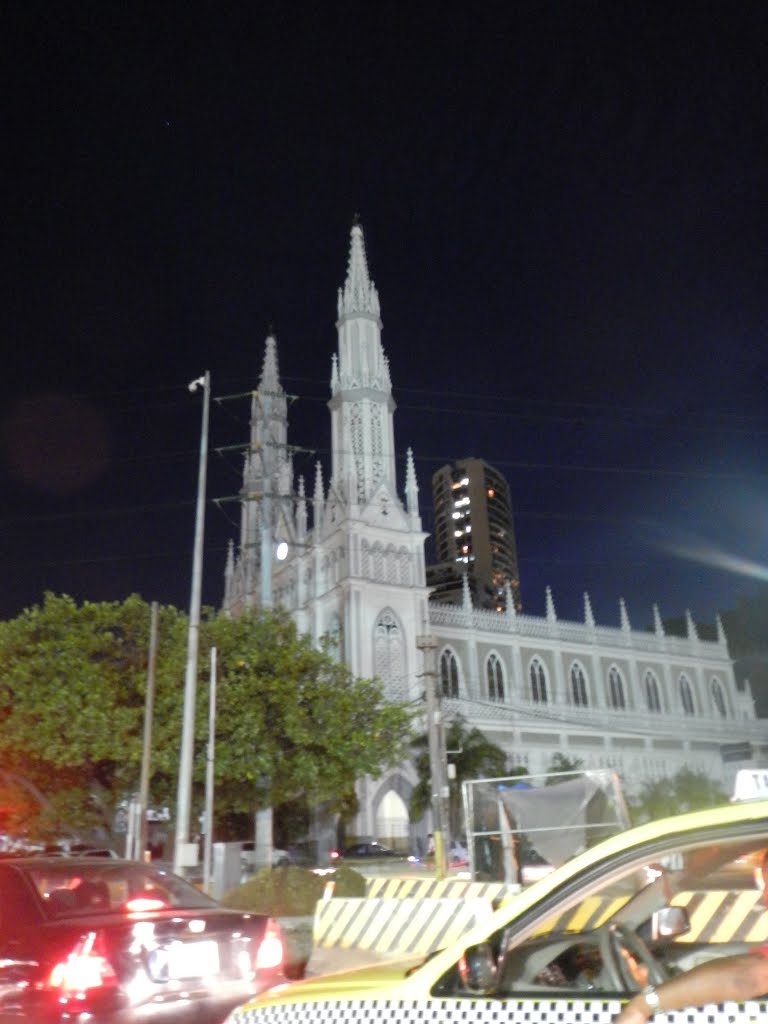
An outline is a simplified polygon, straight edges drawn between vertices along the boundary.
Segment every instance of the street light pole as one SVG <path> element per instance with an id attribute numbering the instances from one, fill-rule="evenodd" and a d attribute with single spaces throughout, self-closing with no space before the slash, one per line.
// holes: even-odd
<path id="1" fill-rule="evenodd" d="M 185 848 L 189 844 L 194 748 L 195 710 L 201 600 L 204 529 L 210 398 L 210 374 L 206 370 L 205 375 L 189 383 L 189 390 L 194 393 L 200 385 L 203 389 L 203 401 L 192 574 L 183 711 L 182 733 L 177 794 L 177 807 L 174 856 L 174 871 L 178 873 L 186 866 Z"/>

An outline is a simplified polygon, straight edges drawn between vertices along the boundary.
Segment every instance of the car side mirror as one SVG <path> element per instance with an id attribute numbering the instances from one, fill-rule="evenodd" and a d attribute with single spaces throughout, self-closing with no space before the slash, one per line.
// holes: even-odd
<path id="1" fill-rule="evenodd" d="M 458 963 L 458 971 L 462 990 L 473 995 L 491 995 L 496 989 L 498 972 L 496 961 L 489 943 L 484 942 L 467 948 Z"/>
<path id="2" fill-rule="evenodd" d="M 674 938 L 690 931 L 690 923 L 686 909 L 678 906 L 666 906 L 652 913 L 650 924 L 650 941 L 657 941 Z"/>

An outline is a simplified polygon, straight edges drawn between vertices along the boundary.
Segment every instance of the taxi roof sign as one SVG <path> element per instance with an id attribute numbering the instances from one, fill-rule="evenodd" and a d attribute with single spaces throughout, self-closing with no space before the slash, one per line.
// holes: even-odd
<path id="1" fill-rule="evenodd" d="M 768 798 L 768 769 L 739 769 L 736 774 L 732 802 L 738 802 Z"/>

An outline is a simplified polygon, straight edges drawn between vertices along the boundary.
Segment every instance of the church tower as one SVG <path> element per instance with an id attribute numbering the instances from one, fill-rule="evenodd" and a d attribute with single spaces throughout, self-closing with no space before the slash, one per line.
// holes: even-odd
<path id="1" fill-rule="evenodd" d="M 241 497 L 240 547 L 237 559 L 230 546 L 225 573 L 224 609 L 232 614 L 272 601 L 264 591 L 271 588 L 271 576 L 262 572 L 262 562 L 265 557 L 270 557 L 274 539 L 284 538 L 292 528 L 293 495 L 293 468 L 287 444 L 287 397 L 279 379 L 276 339 L 271 331 L 266 340 L 262 370 L 257 391 L 252 392 L 250 416 L 250 443 L 245 455 Z M 265 552 L 265 537 L 269 551 Z"/>
<path id="2" fill-rule="evenodd" d="M 393 417 L 395 409 L 388 361 L 381 342 L 382 326 L 378 293 L 369 273 L 362 227 L 356 222 L 351 231 L 346 279 L 337 296 L 338 349 L 331 359 L 331 474 L 327 494 L 315 494 L 314 541 L 324 550 L 322 580 L 316 590 L 325 618 L 338 623 L 342 655 L 355 675 L 380 677 L 393 700 L 409 700 L 418 692 L 415 634 L 428 619 L 424 558 L 424 539 L 418 507 L 418 491 L 412 453 L 406 451 L 403 501 L 397 491 Z"/>
<path id="3" fill-rule="evenodd" d="M 409 447 L 400 460 L 402 499 L 398 492 L 393 419 L 395 409 L 388 361 L 381 342 L 382 326 L 378 293 L 369 273 L 362 227 L 355 222 L 351 230 L 346 278 L 337 295 L 337 350 L 331 357 L 330 401 L 331 461 L 329 477 L 317 462 L 311 494 L 301 476 L 293 493 L 293 467 L 288 453 L 286 400 L 279 382 L 275 339 L 268 337 L 263 371 L 252 409 L 251 449 L 245 464 L 239 553 L 230 550 L 226 571 L 224 607 L 231 614 L 259 603 L 259 583 L 267 579 L 271 602 L 290 611 L 300 631 L 319 642 L 328 637 L 337 656 L 356 676 L 381 679 L 387 698 L 410 703 L 422 699 L 422 656 L 416 645 L 417 636 L 429 630 L 428 590 L 425 575 L 424 534 L 418 507 L 418 488 L 413 455 Z M 397 822 L 398 834 L 408 835 L 407 801 L 416 779 L 412 766 L 404 766 L 377 780 L 365 778 L 357 782 L 360 811 L 357 834 L 381 832 L 381 821 Z M 287 540 L 288 556 L 280 562 L 275 558 L 276 546 L 263 541 Z"/>
<path id="4" fill-rule="evenodd" d="M 428 623 L 428 593 L 425 576 L 424 540 L 418 506 L 418 488 L 412 451 L 408 449 L 403 460 L 403 498 L 398 495 L 393 418 L 395 409 L 388 361 L 382 345 L 379 296 L 369 273 L 362 227 L 356 222 L 351 229 L 346 278 L 337 295 L 337 352 L 332 355 L 330 389 L 331 465 L 328 479 L 317 462 L 311 499 L 302 476 L 294 494 L 293 465 L 289 454 L 287 400 L 279 379 L 276 340 L 272 334 L 267 338 L 261 378 L 252 402 L 250 447 L 244 466 L 239 551 L 230 550 L 225 575 L 225 609 L 232 614 L 264 602 L 266 588 L 271 603 L 290 609 L 300 629 L 318 641 L 328 635 L 354 675 L 380 678 L 392 700 L 411 700 L 420 691 L 419 658 L 414 639 Z M 283 561 L 275 560 L 276 540 L 286 539 L 289 553 Z"/>

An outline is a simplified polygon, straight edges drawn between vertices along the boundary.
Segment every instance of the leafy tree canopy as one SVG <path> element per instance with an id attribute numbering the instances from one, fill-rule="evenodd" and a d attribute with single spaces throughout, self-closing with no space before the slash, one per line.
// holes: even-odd
<path id="1" fill-rule="evenodd" d="M 121 602 L 76 604 L 70 597 L 46 594 L 43 603 L 0 625 L 0 806 L 8 827 L 51 835 L 97 827 L 110 830 L 118 804 L 138 789 L 143 739 L 150 627 L 150 606 L 136 595 Z M 257 803 L 274 806 L 304 793 L 319 801 L 343 797 L 362 773 L 377 774 L 404 754 L 410 735 L 410 719 L 404 708 L 386 702 L 377 681 L 356 679 L 325 650 L 317 650 L 283 612 L 257 613 L 233 619 L 206 610 L 201 625 L 196 717 L 193 816 L 202 809 L 208 724 L 209 684 L 208 648 L 215 645 L 218 653 L 215 764 L 215 815 L 252 811 Z M 187 618 L 173 607 L 159 607 L 151 768 L 151 801 L 175 808 L 186 656 Z"/>
<path id="2" fill-rule="evenodd" d="M 665 817 L 720 805 L 727 801 L 727 795 L 719 785 L 711 780 L 706 774 L 683 767 L 672 777 L 644 783 L 637 797 L 629 801 L 629 810 L 633 822 L 640 823 Z"/>
<path id="3" fill-rule="evenodd" d="M 0 762 L 6 774 L 6 783 L 18 796 L 6 802 L 10 826 L 30 826 L 40 833 L 58 834 L 63 829 L 109 826 L 117 800 L 138 787 L 148 653 L 149 607 L 135 595 L 120 603 L 85 603 L 78 607 L 71 598 L 48 593 L 42 605 L 27 609 L 18 618 L 0 624 Z M 158 664 L 158 687 L 164 690 L 176 687 L 186 627 L 182 616 L 172 608 L 163 608 L 159 617 L 164 653 Z M 12 778 L 25 780 L 22 788 Z M 31 798 L 32 786 L 39 799 Z"/>
<path id="4" fill-rule="evenodd" d="M 570 757 L 560 752 L 556 752 L 552 757 L 547 772 L 552 773 L 577 772 L 581 770 L 584 765 L 583 759 Z M 549 786 L 557 784 L 563 780 L 556 778 L 546 780 L 545 785 Z"/>

